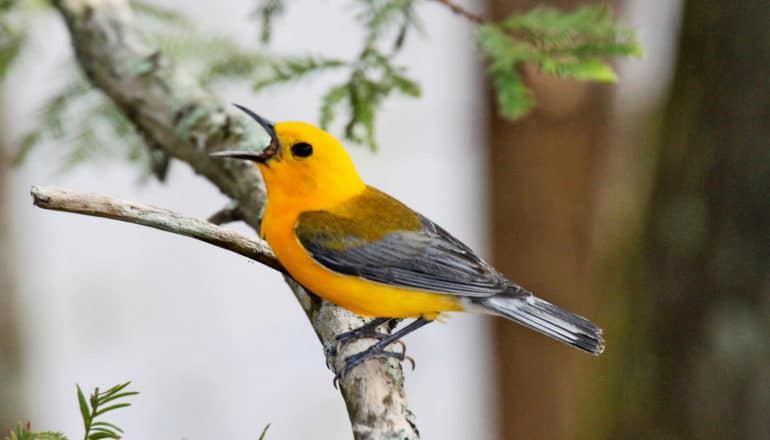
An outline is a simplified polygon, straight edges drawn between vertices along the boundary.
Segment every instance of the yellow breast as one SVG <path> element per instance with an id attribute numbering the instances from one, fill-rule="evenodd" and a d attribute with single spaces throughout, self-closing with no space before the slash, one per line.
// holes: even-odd
<path id="1" fill-rule="evenodd" d="M 455 296 L 389 286 L 353 276 L 343 275 L 327 269 L 315 261 L 304 248 L 293 232 L 301 210 L 297 207 L 285 204 L 276 206 L 268 201 L 262 225 L 262 235 L 269 243 L 278 259 L 292 276 L 303 286 L 323 298 L 362 316 L 402 318 L 423 316 L 431 320 L 444 311 L 461 311 L 463 307 Z"/>

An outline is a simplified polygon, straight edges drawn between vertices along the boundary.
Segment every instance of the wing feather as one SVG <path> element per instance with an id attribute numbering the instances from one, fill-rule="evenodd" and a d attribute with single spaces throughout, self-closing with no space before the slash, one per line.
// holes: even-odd
<path id="1" fill-rule="evenodd" d="M 340 274 L 355 276 L 379 283 L 399 287 L 464 296 L 482 297 L 491 296 L 504 291 L 509 284 L 507 280 L 460 241 L 425 217 L 412 211 L 396 200 L 372 188 L 380 200 L 379 206 L 384 203 L 397 206 L 387 206 L 382 209 L 355 209 L 356 200 L 340 212 L 316 211 L 302 213 L 294 230 L 300 242 L 316 262 Z M 382 215 L 397 214 L 402 218 L 396 223 L 402 227 L 392 228 L 393 222 Z M 414 222 L 403 222 L 403 215 L 414 215 Z"/>

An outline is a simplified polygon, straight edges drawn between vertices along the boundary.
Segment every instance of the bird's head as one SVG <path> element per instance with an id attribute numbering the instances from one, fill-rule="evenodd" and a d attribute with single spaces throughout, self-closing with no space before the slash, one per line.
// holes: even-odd
<path id="1" fill-rule="evenodd" d="M 366 186 L 361 180 L 348 154 L 338 140 L 322 129 L 303 122 L 285 122 L 274 124 L 244 107 L 235 105 L 258 123 L 270 135 L 270 144 L 260 151 L 223 151 L 212 153 L 212 156 L 237 158 L 252 161 L 259 167 L 264 179 L 270 199 L 299 197 L 313 199 L 320 203 L 335 198 L 344 199 L 361 191 Z"/>

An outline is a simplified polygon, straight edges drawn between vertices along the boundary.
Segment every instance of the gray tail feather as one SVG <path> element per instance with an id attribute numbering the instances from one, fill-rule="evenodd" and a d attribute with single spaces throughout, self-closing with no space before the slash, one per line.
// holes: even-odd
<path id="1" fill-rule="evenodd" d="M 477 304 L 493 313 L 504 317 L 562 342 L 595 355 L 601 354 L 604 349 L 604 342 L 601 329 L 587 319 L 562 309 L 546 301 L 539 299 L 525 290 L 517 287 L 512 287 L 508 292 L 498 295 L 477 300 Z"/>

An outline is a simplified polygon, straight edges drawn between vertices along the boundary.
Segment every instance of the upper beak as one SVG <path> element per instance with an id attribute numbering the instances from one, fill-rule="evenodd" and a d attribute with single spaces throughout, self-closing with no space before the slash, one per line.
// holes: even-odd
<path id="1" fill-rule="evenodd" d="M 252 118 L 259 123 L 262 128 L 267 132 L 271 139 L 270 143 L 265 149 L 260 152 L 241 150 L 229 150 L 210 153 L 209 155 L 213 157 L 229 157 L 249 160 L 261 163 L 265 163 L 276 154 L 277 154 L 280 148 L 280 143 L 272 123 L 258 115 L 249 109 L 243 106 L 237 104 L 233 104 Z"/>

